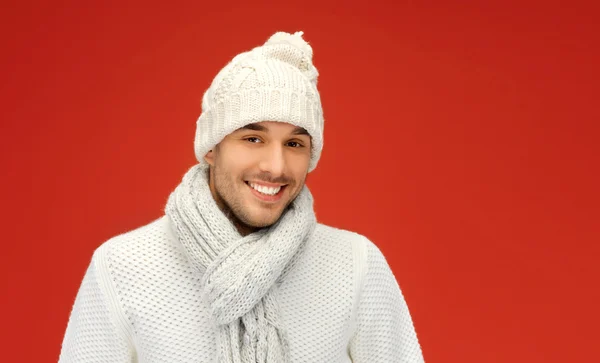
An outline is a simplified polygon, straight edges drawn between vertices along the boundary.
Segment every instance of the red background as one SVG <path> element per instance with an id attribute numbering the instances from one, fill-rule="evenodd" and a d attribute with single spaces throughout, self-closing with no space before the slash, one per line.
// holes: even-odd
<path id="1" fill-rule="evenodd" d="M 74 298 L 94 248 L 110 237 L 160 217 L 169 194 L 194 161 L 193 138 L 202 94 L 216 74 L 235 54 L 263 43 L 275 30 L 302 31 L 314 47 L 326 120 L 324 153 L 318 168 L 309 177 L 320 222 L 363 233 L 383 249 L 405 293 L 427 362 L 566 362 L 599 361 L 599 192 L 598 141 L 599 50 L 597 6 L 572 2 L 490 1 L 362 1 L 354 3 L 328 0 L 292 2 L 230 1 L 155 2 L 147 1 L 102 1 L 2 2 L 1 111 L 2 237 L 2 362 L 55 362 Z"/>

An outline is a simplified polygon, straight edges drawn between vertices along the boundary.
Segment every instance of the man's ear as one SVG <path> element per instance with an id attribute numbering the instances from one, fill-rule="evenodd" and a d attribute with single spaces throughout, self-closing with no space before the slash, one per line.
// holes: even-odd
<path id="1" fill-rule="evenodd" d="M 215 151 L 211 150 L 205 154 L 204 159 L 210 166 L 214 166 L 214 152 Z"/>

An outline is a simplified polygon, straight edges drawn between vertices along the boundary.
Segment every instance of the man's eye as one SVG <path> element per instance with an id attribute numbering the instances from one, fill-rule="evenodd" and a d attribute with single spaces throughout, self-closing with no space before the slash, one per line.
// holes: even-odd
<path id="1" fill-rule="evenodd" d="M 244 140 L 251 142 L 252 143 L 256 143 L 260 142 L 260 139 L 256 137 L 249 137 Z"/>
<path id="2" fill-rule="evenodd" d="M 288 145 L 294 148 L 302 147 L 303 145 L 298 142 L 294 141 L 290 141 L 292 142 L 288 142 Z"/>

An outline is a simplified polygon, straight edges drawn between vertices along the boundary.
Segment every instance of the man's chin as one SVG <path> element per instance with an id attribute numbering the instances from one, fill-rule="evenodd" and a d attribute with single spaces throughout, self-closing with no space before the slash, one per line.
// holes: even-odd
<path id="1" fill-rule="evenodd" d="M 254 228 L 266 228 L 271 226 L 277 222 L 281 218 L 281 213 L 272 214 L 264 215 L 257 214 L 253 215 L 249 218 L 243 222 L 248 226 Z"/>
<path id="2" fill-rule="evenodd" d="M 253 220 L 247 225 L 251 227 L 260 229 L 269 227 L 276 223 L 279 218 L 274 219 L 270 218 L 271 219 L 263 219 Z"/>

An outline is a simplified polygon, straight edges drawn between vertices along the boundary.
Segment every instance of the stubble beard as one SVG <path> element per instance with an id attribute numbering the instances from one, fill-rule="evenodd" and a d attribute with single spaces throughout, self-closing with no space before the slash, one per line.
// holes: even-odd
<path id="1" fill-rule="evenodd" d="M 302 188 L 299 189 L 294 196 L 290 199 L 277 217 L 272 220 L 260 222 L 252 221 L 252 217 L 243 206 L 243 200 L 234 197 L 234 193 L 237 193 L 232 176 L 228 173 L 219 171 L 215 168 L 213 176 L 215 177 L 214 186 L 217 199 L 217 203 L 222 211 L 231 222 L 239 229 L 250 231 L 254 231 L 271 226 L 277 222 L 287 211 L 292 203 L 298 195 Z"/>

